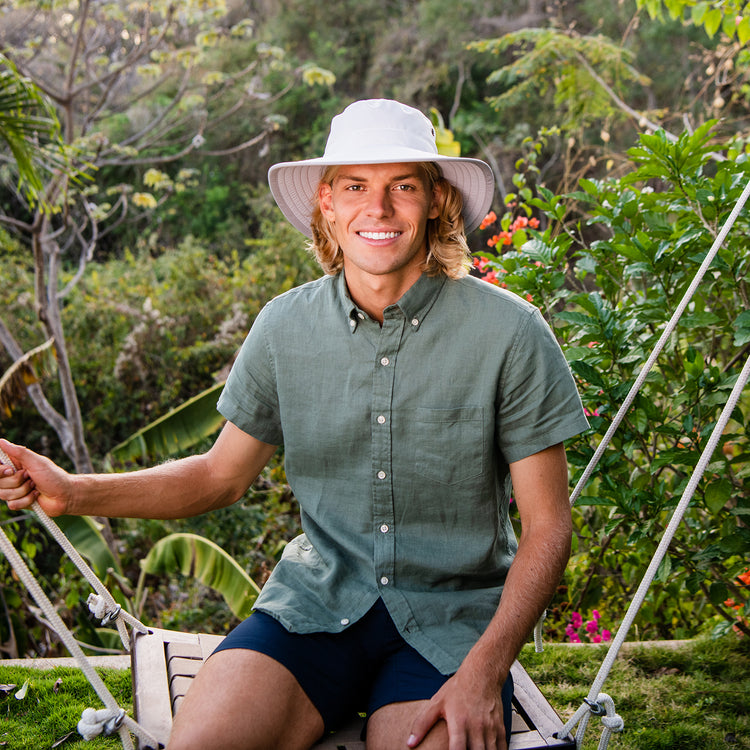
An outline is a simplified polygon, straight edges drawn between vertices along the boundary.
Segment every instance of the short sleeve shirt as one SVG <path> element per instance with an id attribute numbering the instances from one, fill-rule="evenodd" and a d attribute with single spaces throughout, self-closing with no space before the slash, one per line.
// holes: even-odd
<path id="1" fill-rule="evenodd" d="M 478 278 L 421 277 L 397 303 L 385 309 L 382 326 L 354 305 L 342 274 L 319 279 L 274 298 L 259 314 L 241 350 L 218 404 L 223 416 L 264 443 L 283 444 L 286 476 L 300 505 L 303 534 L 289 543 L 256 602 L 256 608 L 273 616 L 292 632 L 338 632 L 360 619 L 380 596 L 405 640 L 446 675 L 454 672 L 494 615 L 517 545 L 509 517 L 509 465 L 577 434 L 588 427 L 573 378 L 555 338 L 535 306 Z"/>

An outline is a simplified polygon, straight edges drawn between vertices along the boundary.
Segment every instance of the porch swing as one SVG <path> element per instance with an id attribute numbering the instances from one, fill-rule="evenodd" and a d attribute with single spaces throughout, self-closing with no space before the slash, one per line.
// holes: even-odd
<path id="1" fill-rule="evenodd" d="M 174 716 L 199 667 L 221 640 L 222 636 L 189 634 L 147 627 L 123 611 L 52 520 L 34 503 L 33 507 L 42 522 L 93 586 L 96 593 L 89 596 L 89 608 L 104 623 L 115 622 L 124 646 L 131 654 L 134 713 L 136 718 L 132 719 L 119 707 L 13 546 L 0 527 L 0 548 L 89 680 L 106 708 L 98 710 L 85 709 L 78 730 L 88 740 L 100 734 L 119 734 L 125 750 L 133 749 L 131 733 L 136 736 L 139 750 L 164 748 Z M 605 750 L 613 732 L 623 730 L 623 719 L 616 713 L 613 699 L 601 690 L 630 628 L 726 427 L 750 376 L 750 361 L 748 357 L 692 474 L 637 591 L 611 644 L 587 697 L 567 723 L 563 722 L 518 662 L 511 668 L 515 689 L 510 750 L 535 750 L 580 747 L 591 716 L 599 716 L 604 724 L 598 750 Z M 571 506 L 577 500 L 693 296 L 750 194 L 748 183 L 641 371 L 571 495 Z M 365 746 L 360 739 L 361 719 L 355 716 L 347 726 L 317 743 L 316 750 L 363 750 Z M 534 638 L 537 650 L 541 650 L 541 620 L 535 629 Z M 0 463 L 13 464 L 0 449 Z M 132 628 L 133 640 L 131 647 L 126 624 Z M 570 734 L 578 726 L 575 737 Z"/>

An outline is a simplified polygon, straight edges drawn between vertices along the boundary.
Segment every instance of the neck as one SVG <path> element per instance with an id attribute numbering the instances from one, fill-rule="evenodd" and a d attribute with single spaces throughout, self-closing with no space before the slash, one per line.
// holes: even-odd
<path id="1" fill-rule="evenodd" d="M 362 277 L 357 274 L 346 274 L 347 287 L 352 300 L 365 312 L 372 318 L 382 324 L 385 309 L 399 300 L 421 276 L 421 272 L 406 275 L 402 278 L 395 278 L 391 275 Z"/>

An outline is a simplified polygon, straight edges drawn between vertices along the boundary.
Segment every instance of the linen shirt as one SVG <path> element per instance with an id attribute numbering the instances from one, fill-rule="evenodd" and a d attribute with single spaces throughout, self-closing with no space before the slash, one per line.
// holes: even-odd
<path id="1" fill-rule="evenodd" d="M 342 274 L 313 281 L 273 299 L 259 314 L 239 354 L 218 404 L 222 414 L 245 432 L 269 444 L 283 444 L 286 475 L 300 506 L 303 534 L 288 544 L 255 605 L 272 616 L 292 632 L 338 632 L 360 619 L 381 596 L 402 636 L 443 674 L 454 673 L 495 612 L 517 545 L 509 517 L 509 464 L 565 440 L 588 427 L 571 373 L 554 336 L 537 309 L 517 296 L 471 276 L 458 280 L 423 275 L 397 303 L 385 309 L 382 326 L 354 305 Z"/>

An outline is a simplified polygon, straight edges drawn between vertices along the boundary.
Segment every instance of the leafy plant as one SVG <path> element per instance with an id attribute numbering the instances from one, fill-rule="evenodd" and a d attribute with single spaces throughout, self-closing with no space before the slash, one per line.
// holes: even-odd
<path id="1" fill-rule="evenodd" d="M 479 274 L 532 300 L 544 313 L 561 342 L 580 389 L 592 429 L 568 446 L 569 461 L 579 477 L 661 333 L 750 177 L 750 165 L 743 141 L 718 142 L 709 123 L 672 141 L 662 131 L 643 135 L 628 153 L 633 168 L 621 179 L 579 181 L 579 190 L 557 196 L 536 181 L 534 158 L 544 141 L 528 144 L 530 157 L 516 175 L 517 194 L 511 195 L 490 243 L 498 253 L 485 253 L 476 262 Z M 650 374 L 600 464 L 598 472 L 577 502 L 575 553 L 570 569 L 572 578 L 556 626 L 564 626 L 563 613 L 626 600 L 635 590 L 749 350 L 744 320 L 736 311 L 748 308 L 750 218 L 744 210 L 654 370 Z M 734 626 L 750 634 L 745 624 L 724 603 L 731 595 L 747 615 L 750 601 L 736 577 L 744 571 L 750 546 L 750 471 L 744 400 L 736 411 L 657 577 L 657 583 L 639 621 L 643 633 L 666 637 L 698 633 L 709 609 L 721 615 L 720 631 Z M 531 226 L 532 216 L 540 222 L 538 229 Z"/>
<path id="2" fill-rule="evenodd" d="M 256 597 L 260 593 L 260 589 L 237 562 L 215 543 L 204 537 L 188 533 L 175 533 L 167 536 L 159 540 L 141 563 L 142 573 L 138 586 L 138 592 L 142 591 L 145 574 L 168 574 L 176 572 L 193 576 L 220 593 L 236 616 L 242 618 L 249 615 Z M 136 601 L 142 597 L 137 592 Z"/>

